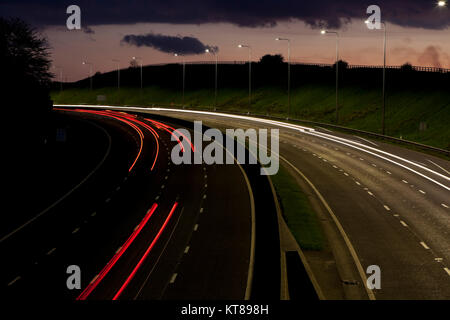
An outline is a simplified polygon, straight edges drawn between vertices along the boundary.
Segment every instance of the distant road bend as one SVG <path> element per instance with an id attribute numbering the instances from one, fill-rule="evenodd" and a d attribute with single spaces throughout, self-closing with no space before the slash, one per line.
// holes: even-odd
<path id="1" fill-rule="evenodd" d="M 77 107 L 115 110 L 163 115 L 186 120 L 201 120 L 210 127 L 223 128 L 280 128 L 280 159 L 283 164 L 304 174 L 320 192 L 339 222 L 355 251 L 356 263 L 361 264 L 360 274 L 371 265 L 378 265 L 381 270 L 381 289 L 372 290 L 376 299 L 450 299 L 450 161 L 397 146 L 326 130 L 248 116 L 182 109 L 94 106 L 82 105 Z"/>

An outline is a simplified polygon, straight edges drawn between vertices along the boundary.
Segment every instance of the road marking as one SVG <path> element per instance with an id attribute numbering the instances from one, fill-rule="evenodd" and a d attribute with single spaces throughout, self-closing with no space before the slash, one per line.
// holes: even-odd
<path id="1" fill-rule="evenodd" d="M 203 213 L 204 209 L 202 208 L 200 208 L 199 212 L 202 213 Z"/>
<path id="2" fill-rule="evenodd" d="M 207 175 L 205 173 L 204 178 L 207 179 Z"/>
<path id="3" fill-rule="evenodd" d="M 344 172 L 344 175 L 349 176 L 348 173 Z"/>
<path id="4" fill-rule="evenodd" d="M 194 229 L 192 230 L 197 231 L 198 229 L 198 224 L 195 224 Z"/>
<path id="5" fill-rule="evenodd" d="M 422 242 L 419 243 L 427 250 L 431 249 L 422 241 Z"/>
<path id="6" fill-rule="evenodd" d="M 447 204 L 441 203 L 441 207 L 442 206 L 446 208 L 449 208 L 449 206 L 445 205 Z"/>
<path id="7" fill-rule="evenodd" d="M 170 172 L 170 169 L 169 168 L 165 171 Z"/>
<path id="8" fill-rule="evenodd" d="M 72 234 L 78 233 L 77 232 L 81 229 L 79 227 L 75 228 L 72 232 Z"/>
<path id="9" fill-rule="evenodd" d="M 366 192 L 370 195 L 373 196 L 373 193 L 369 191 Z"/>
<path id="10" fill-rule="evenodd" d="M 161 184 L 161 189 L 164 189 L 165 187 L 164 183 L 162 186 Z"/>
<path id="11" fill-rule="evenodd" d="M 392 174 L 392 173 L 388 171 L 385 172 L 390 175 Z"/>
<path id="12" fill-rule="evenodd" d="M 327 160 L 323 158 L 322 160 L 325 162 L 327 162 Z"/>
<path id="13" fill-rule="evenodd" d="M 168 178 L 168 176 L 165 176 L 165 180 L 169 179 Z"/>
<path id="14" fill-rule="evenodd" d="M 203 199 L 206 199 L 207 198 L 206 193 L 204 196 L 203 194 Z"/>
<path id="15" fill-rule="evenodd" d="M 377 165 L 372 163 L 371 165 L 374 167 L 377 167 Z"/>
<path id="16" fill-rule="evenodd" d="M 442 262 L 443 260 L 443 258 L 438 257 L 434 259 L 436 262 Z"/>
<path id="17" fill-rule="evenodd" d="M 333 168 L 337 169 L 339 168 L 335 165 L 333 165 Z"/>
<path id="18" fill-rule="evenodd" d="M 170 284 L 173 284 L 175 281 L 177 277 L 177 273 L 174 273 L 171 278 L 170 280 Z"/>
<path id="19" fill-rule="evenodd" d="M 204 187 L 207 188 L 208 186 L 208 184 L 205 184 Z"/>
<path id="20" fill-rule="evenodd" d="M 375 143 L 364 138 L 357 136 L 353 135 L 356 137 L 369 143 L 378 147 L 379 146 Z"/>
<path id="21" fill-rule="evenodd" d="M 422 190 L 419 189 L 419 192 L 423 194 L 426 194 L 426 192 Z"/>
<path id="22" fill-rule="evenodd" d="M 400 223 L 405 227 L 409 226 L 404 222 L 405 221 L 400 220 Z"/>
<path id="23" fill-rule="evenodd" d="M 21 276 L 18 276 L 10 282 L 9 281 L 8 286 L 10 286 L 14 284 L 16 282 L 21 279 Z"/>
<path id="24" fill-rule="evenodd" d="M 449 276 L 450 276 L 450 269 L 446 267 L 444 269 Z"/>
<path id="25" fill-rule="evenodd" d="M 119 191 L 120 190 L 120 186 L 119 185 L 116 189 L 116 191 Z"/>
<path id="26" fill-rule="evenodd" d="M 388 211 L 392 210 L 388 207 L 390 206 L 384 205 L 383 205 L 386 210 Z"/>
<path id="27" fill-rule="evenodd" d="M 155 197 L 155 200 L 157 200 L 161 197 L 159 195 Z"/>
<path id="28" fill-rule="evenodd" d="M 115 254 L 117 254 L 122 248 L 122 246 L 121 246 L 116 250 Z M 136 228 L 135 229 L 136 231 Z"/>
<path id="29" fill-rule="evenodd" d="M 53 248 L 47 252 L 46 255 L 51 255 L 56 249 L 57 248 Z"/>
<path id="30" fill-rule="evenodd" d="M 401 181 L 404 182 L 406 184 L 408 184 L 408 181 L 404 180 Z"/>
<path id="31" fill-rule="evenodd" d="M 190 246 L 186 246 L 185 250 L 184 251 L 185 254 L 187 254 L 190 248 Z"/>
<path id="32" fill-rule="evenodd" d="M 430 160 L 427 159 L 428 161 L 444 171 L 445 172 L 450 175 L 450 172 L 445 169 L 439 165 Z"/>
<path id="33" fill-rule="evenodd" d="M 362 161 L 364 161 L 364 159 L 362 158 L 358 158 Z"/>
<path id="34" fill-rule="evenodd" d="M 95 215 L 98 213 L 94 212 L 91 214 L 91 217 L 97 216 Z"/>
<path id="35" fill-rule="evenodd" d="M 399 214 L 395 214 L 392 216 L 396 217 L 399 217 Z"/>
<path id="36" fill-rule="evenodd" d="M 111 198 L 107 198 L 105 201 L 106 203 L 110 202 Z"/>
<path id="37" fill-rule="evenodd" d="M 358 185 L 362 185 L 357 181 L 354 182 Z"/>

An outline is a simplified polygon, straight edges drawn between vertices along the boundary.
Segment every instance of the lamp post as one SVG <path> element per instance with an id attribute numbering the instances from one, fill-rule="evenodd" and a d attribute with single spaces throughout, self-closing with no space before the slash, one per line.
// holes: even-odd
<path id="1" fill-rule="evenodd" d="M 214 105 L 214 111 L 216 111 L 217 105 L 217 94 L 218 70 L 218 57 L 217 53 L 213 50 L 206 49 L 205 51 L 206 53 L 210 53 L 214 55 L 215 59 L 215 88 Z"/>
<path id="2" fill-rule="evenodd" d="M 84 61 L 81 63 L 84 65 L 89 65 L 90 69 L 89 73 L 90 81 L 90 90 L 94 89 L 93 88 L 93 84 L 92 71 L 93 66 L 92 63 Z"/>
<path id="3" fill-rule="evenodd" d="M 385 87 L 385 83 L 386 63 L 386 54 L 387 34 L 387 28 L 385 22 L 380 22 L 383 26 L 384 33 L 383 48 L 383 74 L 382 79 L 383 77 L 382 86 L 382 134 L 385 135 Z M 369 23 L 368 19 L 364 22 L 369 25 Z"/>
<path id="4" fill-rule="evenodd" d="M 120 88 L 120 61 L 116 59 L 113 59 L 112 61 L 117 63 L 117 67 L 118 79 L 117 85 L 118 87 L 118 91 Z"/>
<path id="5" fill-rule="evenodd" d="M 290 95 L 290 78 L 291 74 L 290 69 L 290 39 L 284 38 L 277 38 L 274 40 L 279 41 L 287 41 L 288 45 L 288 115 L 287 119 L 289 119 L 290 115 L 291 102 Z"/>
<path id="6" fill-rule="evenodd" d="M 338 66 L 339 60 L 339 36 L 338 32 L 329 31 L 325 30 L 323 30 L 322 29 L 321 34 L 335 34 L 336 36 L 336 103 L 336 123 L 337 125 L 339 120 L 338 101 L 338 88 L 339 76 L 338 74 L 339 70 Z"/>
<path id="7" fill-rule="evenodd" d="M 251 104 L 251 46 L 242 44 L 239 44 L 238 47 L 241 48 L 248 48 L 249 62 L 249 98 L 248 96 L 249 109 L 248 113 L 250 112 Z"/>
<path id="8" fill-rule="evenodd" d="M 141 57 L 137 57 L 133 56 L 132 59 L 135 60 L 139 60 L 140 62 L 140 82 L 141 92 L 142 94 L 143 82 L 142 65 L 142 59 Z"/>
<path id="9" fill-rule="evenodd" d="M 180 56 L 182 60 L 182 106 L 184 109 L 185 93 L 185 61 L 184 56 L 176 53 L 173 55 L 177 57 Z"/>

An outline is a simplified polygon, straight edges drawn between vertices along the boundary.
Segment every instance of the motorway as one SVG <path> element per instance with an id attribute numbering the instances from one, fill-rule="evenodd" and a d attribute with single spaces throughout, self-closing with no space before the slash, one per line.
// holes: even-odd
<path id="1" fill-rule="evenodd" d="M 58 199 L 47 199 L 47 206 L 36 211 L 17 213 L 8 225 L 3 225 L 0 243 L 3 261 L 2 290 L 9 298 L 28 299 L 112 300 L 121 299 L 249 299 L 253 273 L 254 231 L 254 213 L 255 207 L 252 190 L 245 172 L 240 165 L 173 165 L 170 152 L 177 143 L 184 150 L 194 148 L 188 139 L 177 138 L 175 124 L 156 121 L 149 116 L 145 118 L 114 111 L 77 109 L 56 110 L 82 122 L 102 136 L 99 147 L 102 156 L 95 158 L 98 164 L 79 177 L 79 181 L 61 191 Z M 81 269 L 81 290 L 68 290 L 66 283 L 69 275 L 66 271 L 73 264 Z M 40 186 L 45 190 L 47 181 L 41 181 Z"/>
<path id="2" fill-rule="evenodd" d="M 323 199 L 322 203 L 328 213 L 328 220 L 335 224 L 352 260 L 353 272 L 340 268 L 342 285 L 352 285 L 352 280 L 360 284 L 365 282 L 367 266 L 378 265 L 381 271 L 381 289 L 366 290 L 367 296 L 373 299 L 450 299 L 450 162 L 436 157 L 393 145 L 319 128 L 313 128 L 258 118 L 236 115 L 177 109 L 117 107 L 121 110 L 151 113 L 189 120 L 202 120 L 206 126 L 220 128 L 280 128 L 280 158 L 283 165 L 306 178 Z M 353 279 L 345 279 L 346 275 L 353 275 Z M 340 240 L 332 241 L 332 246 Z M 340 255 L 339 251 L 334 251 L 335 255 Z"/>

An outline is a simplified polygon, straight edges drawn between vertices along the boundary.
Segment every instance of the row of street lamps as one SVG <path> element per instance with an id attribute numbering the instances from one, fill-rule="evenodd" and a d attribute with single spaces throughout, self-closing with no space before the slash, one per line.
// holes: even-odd
<path id="1" fill-rule="evenodd" d="M 321 30 L 321 35 L 330 34 L 334 34 L 336 37 L 336 63 L 335 98 L 335 120 L 338 124 L 339 118 L 338 94 L 339 88 L 339 33 L 335 31 Z M 386 57 L 386 42 L 387 28 L 385 22 L 380 22 L 383 27 L 384 32 L 383 51 L 383 73 L 382 77 L 383 81 L 382 90 L 382 134 L 385 135 L 385 113 L 386 109 L 385 100 L 385 91 Z M 289 119 L 291 110 L 291 99 L 290 95 L 291 77 L 290 44 L 290 39 L 284 38 L 276 38 L 275 41 L 286 41 L 288 45 L 288 114 L 287 119 Z M 248 48 L 248 56 L 249 72 L 248 83 L 249 81 L 248 97 L 249 111 L 251 106 L 251 100 L 252 86 L 251 82 L 252 48 L 249 44 L 239 44 L 238 48 Z M 214 50 L 206 49 L 205 52 L 213 54 L 215 59 L 215 77 L 214 110 L 216 110 L 217 106 L 218 70 L 218 55 Z M 184 108 L 185 92 L 185 60 L 183 55 L 175 52 L 174 56 L 181 57 L 182 61 L 182 104 Z M 142 57 L 132 57 L 132 59 L 140 61 L 140 83 L 141 89 L 143 88 L 142 61 Z M 90 65 L 90 88 L 92 91 L 92 63 L 84 61 L 83 65 Z M 120 71 L 119 60 L 111 60 L 117 62 L 118 82 L 118 89 L 120 89 Z M 437 7 L 446 7 L 446 1 L 437 1 Z M 62 67 L 61 69 L 61 84 L 62 82 Z M 368 19 L 364 23 L 369 24 Z"/>

